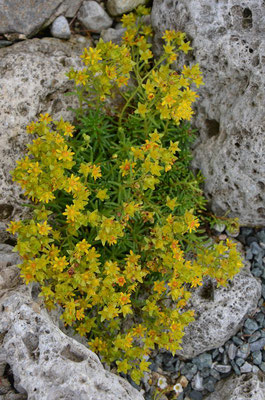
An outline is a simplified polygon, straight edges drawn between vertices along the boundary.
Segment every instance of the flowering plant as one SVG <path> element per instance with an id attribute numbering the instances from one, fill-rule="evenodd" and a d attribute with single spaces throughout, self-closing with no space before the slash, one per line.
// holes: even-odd
<path id="1" fill-rule="evenodd" d="M 240 269 L 241 261 L 234 244 L 230 240 L 206 246 L 200 223 L 200 212 L 205 203 L 199 185 L 202 179 L 193 175 L 188 167 L 190 159 L 189 146 L 192 135 L 190 128 L 180 122 L 190 119 L 193 113 L 191 105 L 197 96 L 192 87 L 202 85 L 202 79 L 198 65 L 188 66 L 177 72 L 171 68 L 180 51 L 189 52 L 190 46 L 182 32 L 165 31 L 164 54 L 155 61 L 151 48 L 152 28 L 142 24 L 139 15 L 148 12 L 144 7 L 139 7 L 138 16 L 132 13 L 121 18 L 126 29 L 121 46 L 100 40 L 95 48 L 85 49 L 82 56 L 85 66 L 82 70 L 71 70 L 67 76 L 75 81 L 80 106 L 77 111 L 77 126 L 63 120 L 55 121 L 47 114 L 41 115 L 38 121 L 30 123 L 26 130 L 36 138 L 28 147 L 28 155 L 18 162 L 13 174 L 14 180 L 19 183 L 33 203 L 33 217 L 28 220 L 11 222 L 9 232 L 18 234 L 16 249 L 22 257 L 21 272 L 26 282 L 37 281 L 41 286 L 41 294 L 50 308 L 58 303 L 64 310 L 62 316 L 66 324 L 71 325 L 82 335 L 86 335 L 90 348 L 100 354 L 103 361 L 116 363 L 119 372 L 128 373 L 136 383 L 148 368 L 147 356 L 156 345 L 174 353 L 180 346 L 184 327 L 193 320 L 193 311 L 185 308 L 192 289 L 201 284 L 205 274 L 213 277 L 222 285 Z M 112 107 L 108 102 L 109 98 L 116 99 Z"/>

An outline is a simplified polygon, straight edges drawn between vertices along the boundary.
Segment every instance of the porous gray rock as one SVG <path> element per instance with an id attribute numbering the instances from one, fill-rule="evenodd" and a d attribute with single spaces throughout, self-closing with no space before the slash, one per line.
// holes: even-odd
<path id="1" fill-rule="evenodd" d="M 265 225 L 265 209 L 264 205 L 265 195 L 265 161 L 264 157 L 265 149 L 264 135 L 265 119 L 263 109 L 265 98 L 265 77 L 264 70 L 265 48 L 264 34 L 265 12 L 265 2 L 258 0 L 220 0 L 215 2 L 208 0 L 154 0 L 152 11 L 152 22 L 156 32 L 156 45 L 161 49 L 161 36 L 165 29 L 174 29 L 186 32 L 193 48 L 194 62 L 190 56 L 186 60 L 199 64 L 203 72 L 205 85 L 199 91 L 200 97 L 196 104 L 196 113 L 193 124 L 199 129 L 200 138 L 194 151 L 194 168 L 200 168 L 205 178 L 204 192 L 211 202 L 212 210 L 220 216 L 228 210 L 231 217 L 239 217 L 241 224 L 250 226 Z"/>
<path id="2" fill-rule="evenodd" d="M 108 0 L 107 3 L 107 8 L 109 12 L 112 16 L 117 16 L 131 11 L 137 7 L 137 6 L 142 5 L 147 3 L 147 0 Z"/>
<path id="3" fill-rule="evenodd" d="M 58 16 L 53 22 L 51 26 L 51 33 L 53 37 L 66 40 L 70 39 L 71 33 L 69 25 L 67 19 L 63 16 Z"/>
<path id="4" fill-rule="evenodd" d="M 204 399 L 207 400 L 265 400 L 265 374 L 260 372 L 258 373 L 252 373 L 246 374 L 239 376 L 233 375 L 226 379 L 219 381 L 215 387 L 215 391 Z"/>
<path id="5" fill-rule="evenodd" d="M 221 346 L 234 335 L 235 335 L 243 323 L 245 316 L 255 310 L 261 294 L 261 285 L 259 281 L 253 277 L 248 268 L 244 267 L 231 281 L 226 287 L 220 287 L 215 289 L 213 298 L 206 298 L 203 287 L 195 290 L 190 301 L 190 307 L 195 310 L 197 317 L 195 321 L 185 328 L 185 333 L 182 343 L 182 349 L 176 353 L 186 359 L 192 358 L 204 352 Z"/>
<path id="6" fill-rule="evenodd" d="M 55 18 L 62 14 L 66 14 L 67 17 L 72 17 L 78 9 L 83 0 L 46 0 L 45 2 L 41 0 L 0 0 L 0 33 L 22 33 L 30 37 L 37 33 L 42 29 L 52 23 Z"/>
<path id="7" fill-rule="evenodd" d="M 26 144 L 31 140 L 30 136 L 26 132 L 25 128 L 32 120 L 36 120 L 40 113 L 49 113 L 56 119 L 64 118 L 69 120 L 73 120 L 73 113 L 66 109 L 70 106 L 75 107 L 77 103 L 76 98 L 64 96 L 65 92 L 72 90 L 73 86 L 65 74 L 71 67 L 79 68 L 83 65 L 80 58 L 83 48 L 90 45 L 89 41 L 80 43 L 74 38 L 67 42 L 52 38 L 28 40 L 18 43 L 8 48 L 0 49 L 0 86 L 1 90 L 0 105 L 1 112 L 0 119 L 0 239 L 7 240 L 4 231 L 7 222 L 12 218 L 19 218 L 27 214 L 28 209 L 20 205 L 25 201 L 18 186 L 12 182 L 10 171 L 15 168 L 15 161 L 23 156 Z"/>
<path id="8" fill-rule="evenodd" d="M 76 400 L 143 400 L 143 396 L 125 380 L 105 370 L 96 355 L 83 345 L 65 335 L 51 320 L 40 299 L 32 299 L 32 285 L 17 284 L 16 287 L 2 288 L 0 279 L 0 329 L 1 361 L 5 360 L 10 367 L 14 378 L 14 386 L 18 393 L 26 395 L 28 400 L 57 400 L 61 399 Z M 0 263 L 0 276 L 3 280 L 3 271 L 13 277 L 14 267 L 19 278 L 18 269 L 13 265 L 9 267 L 2 268 Z"/>
<path id="9" fill-rule="evenodd" d="M 95 1 L 84 1 L 77 15 L 78 20 L 91 32 L 100 33 L 104 29 L 110 28 L 113 22 L 113 21 L 110 17 L 106 12 L 102 6 Z"/>

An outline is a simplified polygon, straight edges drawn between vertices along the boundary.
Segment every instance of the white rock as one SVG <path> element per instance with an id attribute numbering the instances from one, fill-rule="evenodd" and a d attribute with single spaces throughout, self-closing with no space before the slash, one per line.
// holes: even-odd
<path id="1" fill-rule="evenodd" d="M 226 379 L 219 381 L 216 386 L 214 392 L 205 398 L 205 400 L 265 400 L 265 375 L 261 372 L 257 374 L 250 374 L 238 376 L 234 375 Z"/>
<path id="2" fill-rule="evenodd" d="M 61 39 L 70 39 L 71 33 L 67 19 L 63 16 L 58 16 L 53 22 L 51 26 L 51 33 L 53 37 Z"/>
<path id="3" fill-rule="evenodd" d="M 80 6 L 83 0 L 44 0 L 46 1 L 35 0 L 33 3 L 32 0 L 2 0 L 0 3 L 0 33 L 12 33 L 16 32 L 24 34 L 31 37 L 45 27 L 50 25 L 57 16 L 64 14 L 68 17 L 73 17 Z"/>
<path id="4" fill-rule="evenodd" d="M 234 335 L 235 335 L 241 326 L 245 316 L 255 310 L 261 294 L 261 285 L 259 281 L 253 277 L 246 267 L 225 287 L 220 287 L 214 290 L 214 299 L 202 298 L 203 288 L 197 288 L 191 298 L 190 305 L 196 312 L 199 316 L 195 321 L 185 328 L 185 334 L 182 343 L 182 349 L 176 353 L 186 359 L 192 358 L 201 353 L 221 346 Z"/>
<path id="5" fill-rule="evenodd" d="M 65 75 L 71 67 L 78 68 L 82 67 L 80 56 L 84 47 L 91 45 L 88 40 L 84 43 L 78 43 L 73 39 L 67 42 L 52 38 L 26 40 L 16 44 L 9 48 L 0 49 L 0 107 L 1 111 L 0 118 L 0 239 L 6 241 L 6 234 L 4 230 L 8 221 L 12 218 L 18 218 L 27 214 L 28 210 L 20 205 L 23 201 L 20 189 L 11 179 L 10 171 L 15 168 L 15 160 L 22 157 L 25 150 L 26 145 L 31 139 L 25 129 L 29 122 L 37 118 L 39 114 L 49 112 L 56 119 L 60 119 L 61 114 L 65 119 L 73 120 L 73 112 L 66 110 L 70 106 L 74 107 L 78 104 L 75 98 L 65 96 L 64 93 L 72 90 L 73 85 Z"/>
<path id="6" fill-rule="evenodd" d="M 113 21 L 102 7 L 95 1 L 84 1 L 77 15 L 78 20 L 90 31 L 97 33 L 99 33 L 104 29 L 111 27 Z"/>
<path id="7" fill-rule="evenodd" d="M 200 168 L 206 179 L 204 189 L 207 196 L 211 201 L 213 211 L 219 214 L 229 211 L 231 216 L 238 217 L 242 225 L 257 226 L 265 224 L 265 178 L 265 150 L 264 131 L 265 127 L 263 106 L 265 102 L 265 80 L 264 69 L 265 47 L 264 35 L 265 13 L 265 3 L 259 0 L 221 0 L 217 1 L 205 0 L 154 0 L 152 11 L 152 19 L 158 40 L 165 29 L 174 29 L 186 32 L 193 48 L 194 63 L 199 63 L 203 72 L 205 85 L 200 89 L 200 98 L 196 104 L 196 114 L 194 122 L 200 133 L 200 139 L 195 150 L 194 168 Z"/>
<path id="8" fill-rule="evenodd" d="M 67 400 L 143 400 L 143 396 L 125 380 L 105 370 L 96 355 L 83 345 L 65 335 L 52 321 L 39 300 L 35 302 L 32 297 L 30 286 L 20 285 L 15 288 L 0 289 L 0 334 L 4 335 L 1 349 L 5 360 L 11 368 L 14 378 L 14 386 L 18 392 L 27 394 L 28 400 L 57 400 L 62 399 Z M 10 277 L 14 276 L 12 267 L 5 267 L 6 272 L 11 269 Z M 0 266 L 0 277 L 4 271 Z"/>
<path id="9" fill-rule="evenodd" d="M 112 16 L 117 16 L 131 11 L 137 7 L 137 6 L 142 5 L 147 3 L 147 0 L 108 0 L 107 3 L 107 8 L 109 12 Z"/>

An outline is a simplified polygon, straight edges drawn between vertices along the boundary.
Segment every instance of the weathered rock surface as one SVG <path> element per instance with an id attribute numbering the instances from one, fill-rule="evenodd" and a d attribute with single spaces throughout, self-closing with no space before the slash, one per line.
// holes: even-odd
<path id="1" fill-rule="evenodd" d="M 112 16 L 118 16 L 133 10 L 134 9 L 138 6 L 147 3 L 147 0 L 108 0 L 107 4 L 107 8 L 109 12 Z"/>
<path id="2" fill-rule="evenodd" d="M 197 317 L 195 321 L 185 328 L 185 334 L 182 344 L 182 349 L 176 353 L 186 359 L 194 357 L 206 351 L 222 346 L 231 336 L 235 335 L 242 325 L 245 316 L 255 310 L 261 294 L 261 285 L 259 281 L 252 276 L 248 268 L 246 267 L 240 271 L 226 287 L 220 287 L 214 290 L 213 296 L 205 287 L 198 288 L 191 297 L 190 306 L 196 311 Z"/>
<path id="3" fill-rule="evenodd" d="M 213 211 L 221 215 L 226 211 L 231 211 L 231 216 L 239 217 L 241 224 L 251 226 L 264 225 L 265 221 L 265 179 L 265 147 L 264 136 L 265 118 L 263 110 L 265 99 L 265 76 L 264 72 L 265 48 L 264 26 L 265 20 L 265 3 L 260 0 L 221 0 L 214 2 L 207 0 L 154 0 L 152 11 L 152 22 L 157 34 L 156 44 L 160 44 L 161 33 L 168 29 L 174 29 L 186 32 L 193 48 L 194 61 L 199 63 L 203 72 L 205 85 L 201 88 L 194 122 L 200 133 L 200 141 L 195 150 L 194 167 L 201 169 L 205 177 L 205 193 L 211 201 Z"/>
<path id="4" fill-rule="evenodd" d="M 63 42 L 58 39 L 50 38 L 34 39 L 21 42 L 11 47 L 0 50 L 0 88 L 1 92 L 0 103 L 1 114 L 0 119 L 0 237 L 4 237 L 3 226 L 10 218 L 19 217 L 27 212 L 26 208 L 21 206 L 23 199 L 19 187 L 12 182 L 10 172 L 15 166 L 15 160 L 22 157 L 25 146 L 30 139 L 25 130 L 27 124 L 41 113 L 49 112 L 55 119 L 59 119 L 61 115 L 65 118 L 72 119 L 74 114 L 66 109 L 70 106 L 74 107 L 76 103 L 74 98 L 65 96 L 64 93 L 72 89 L 72 84 L 64 74 L 72 67 L 79 68 L 82 64 L 80 58 L 83 48 L 89 46 L 89 42 L 79 43 L 73 39 L 68 42 Z"/>
<path id="5" fill-rule="evenodd" d="M 11 368 L 14 379 L 14 387 L 20 394 L 27 394 L 27 400 L 57 400 L 61 399 L 76 400 L 143 400 L 141 394 L 123 379 L 105 370 L 96 355 L 84 346 L 71 338 L 67 337 L 52 321 L 40 300 L 36 298 L 30 287 L 19 283 L 19 272 L 15 266 L 6 266 L 6 262 L 1 262 L 4 256 L 0 252 L 0 306 L 1 314 L 0 319 L 1 361 L 4 360 Z M 10 251 L 10 246 L 0 249 Z M 16 280 L 13 274 L 16 273 Z"/>
<path id="6" fill-rule="evenodd" d="M 265 400 L 265 375 L 260 372 L 256 374 L 251 373 L 238 376 L 234 375 L 228 378 L 217 383 L 215 390 L 211 395 L 207 396 L 205 400 Z"/>
<path id="7" fill-rule="evenodd" d="M 99 33 L 104 29 L 111 27 L 113 21 L 103 8 L 95 1 L 85 1 L 82 5 L 77 15 L 78 20 L 90 31 L 97 33 Z"/>
<path id="8" fill-rule="evenodd" d="M 58 16 L 65 13 L 67 17 L 72 17 L 78 9 L 82 1 L 83 0 L 46 0 L 45 2 L 41 0 L 0 0 L 0 33 L 11 33 L 16 32 L 25 34 L 29 37 L 31 37 L 43 28 L 47 26 Z"/>

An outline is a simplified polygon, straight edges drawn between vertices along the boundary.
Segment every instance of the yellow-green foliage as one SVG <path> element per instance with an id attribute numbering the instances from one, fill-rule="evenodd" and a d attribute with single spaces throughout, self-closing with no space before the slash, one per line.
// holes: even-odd
<path id="1" fill-rule="evenodd" d="M 95 48 L 85 49 L 82 58 L 86 67 L 80 71 L 70 71 L 69 77 L 75 80 L 80 107 L 77 113 L 79 120 L 77 128 L 62 120 L 55 122 L 47 113 L 28 126 L 28 131 L 36 137 L 28 147 L 28 155 L 17 163 L 13 176 L 33 202 L 33 217 L 29 220 L 11 222 L 9 229 L 13 234 L 18 233 L 17 250 L 24 260 L 20 266 L 25 282 L 39 281 L 48 308 L 58 304 L 64 308 L 63 316 L 65 323 L 73 326 L 82 335 L 86 335 L 92 350 L 101 354 L 103 361 L 116 362 L 119 372 L 129 373 L 137 383 L 148 365 L 145 358 L 155 346 L 174 352 L 180 347 L 184 327 L 193 320 L 193 311 L 184 308 L 191 294 L 190 289 L 202 284 L 205 274 L 216 278 L 218 284 L 224 284 L 241 268 L 241 261 L 234 244 L 230 241 L 207 245 L 201 233 L 199 215 L 201 192 L 198 183 L 187 167 L 186 159 L 182 157 L 182 150 L 189 158 L 184 140 L 173 141 L 178 131 L 175 125 L 192 116 L 191 104 L 197 96 L 190 86 L 202 84 L 201 74 L 197 64 L 177 72 L 170 67 L 180 50 L 186 52 L 191 49 L 182 32 L 165 31 L 165 53 L 155 61 L 149 43 L 152 33 L 150 26 L 142 26 L 133 13 L 123 17 L 123 22 L 127 29 L 121 46 L 100 41 Z M 123 105 L 110 110 L 107 101 L 109 96 L 123 98 Z M 190 130 L 185 128 L 185 138 L 189 136 Z M 139 12 L 146 13 L 146 9 L 142 7 Z"/>

